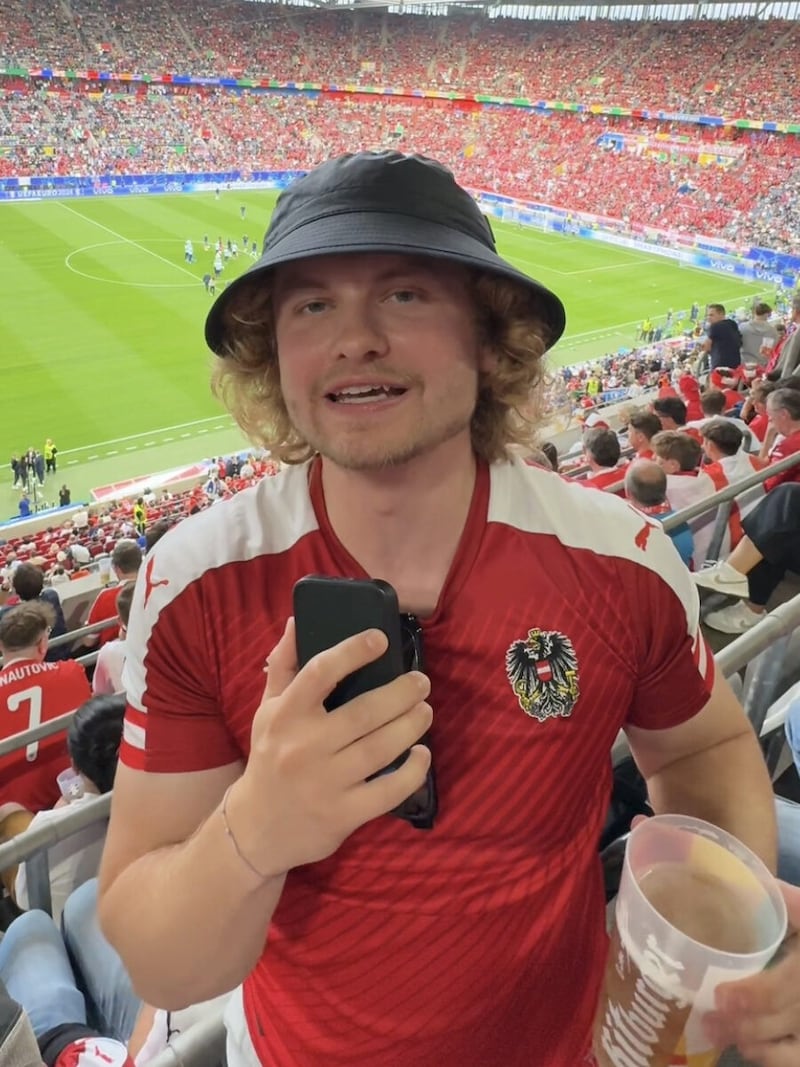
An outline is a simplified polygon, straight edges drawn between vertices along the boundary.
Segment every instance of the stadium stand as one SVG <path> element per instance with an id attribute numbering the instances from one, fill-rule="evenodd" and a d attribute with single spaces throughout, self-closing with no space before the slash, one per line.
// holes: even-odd
<path id="1" fill-rule="evenodd" d="M 794 69 L 800 31 L 794 20 L 733 18 L 715 24 L 710 35 L 705 20 L 546 22 L 505 18 L 486 19 L 473 12 L 447 18 L 368 11 L 319 12 L 273 6 L 268 13 L 243 1 L 227 3 L 156 0 L 145 8 L 131 0 L 108 6 L 93 0 L 76 0 L 54 8 L 43 0 L 5 0 L 0 56 L 6 66 L 40 69 L 102 69 L 159 75 L 166 70 L 205 76 L 262 77 L 330 85 L 397 86 L 486 93 L 512 98 L 571 100 L 698 114 L 760 115 L 774 119 L 793 119 L 799 111 Z"/>
<path id="2" fill-rule="evenodd" d="M 788 249 L 796 246 L 794 196 L 800 163 L 800 137 L 753 131 L 692 127 L 684 150 L 679 139 L 687 137 L 685 124 L 619 117 L 546 113 L 516 108 L 473 109 L 439 101 L 414 102 L 325 95 L 315 98 L 275 93 L 139 86 L 134 93 L 131 83 L 74 85 L 65 82 L 19 86 L 5 87 L 2 106 L 7 120 L 6 153 L 0 157 L 0 176 L 116 174 L 229 170 L 304 170 L 347 150 L 387 148 L 415 151 L 446 160 L 463 183 L 472 188 L 538 198 L 554 207 L 583 209 L 621 222 L 728 237 L 742 243 L 768 238 L 771 249 Z M 613 151 L 597 142 L 610 135 L 644 142 L 637 150 Z M 733 154 L 725 167 L 706 162 L 725 150 Z M 760 209 L 751 223 L 750 209 L 755 200 Z M 666 151 L 658 138 L 671 137 Z"/>

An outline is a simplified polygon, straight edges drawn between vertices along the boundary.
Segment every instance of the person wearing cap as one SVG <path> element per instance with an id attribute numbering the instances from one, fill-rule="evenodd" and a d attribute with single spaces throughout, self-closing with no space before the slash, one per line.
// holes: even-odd
<path id="1" fill-rule="evenodd" d="M 277 200 L 260 261 L 219 295 L 207 319 L 206 339 L 217 356 L 213 384 L 255 443 L 286 465 L 281 473 L 182 523 L 150 551 L 134 592 L 124 682 L 129 703 L 101 879 L 100 920 L 144 998 L 171 1009 L 236 988 L 226 1013 L 228 1067 L 319 1065 L 572 1067 L 586 1060 L 606 953 L 605 902 L 597 846 L 610 798 L 612 741 L 624 727 L 657 810 L 683 810 L 722 823 L 775 864 L 775 830 L 771 787 L 756 739 L 699 634 L 697 591 L 662 530 L 617 497 L 587 491 L 511 453 L 532 444 L 544 353 L 562 335 L 566 316 L 558 298 L 498 255 L 488 221 L 446 168 L 424 157 L 385 152 L 346 155 L 326 162 L 288 187 Z M 384 653 L 387 638 L 375 629 L 353 636 L 298 669 L 292 608 L 293 586 L 306 574 L 385 579 L 395 588 L 421 671 L 411 671 L 327 714 L 323 702 L 340 680 Z M 424 830 L 392 814 L 436 775 L 438 810 Z M 409 750 L 397 770 L 375 775 Z"/>

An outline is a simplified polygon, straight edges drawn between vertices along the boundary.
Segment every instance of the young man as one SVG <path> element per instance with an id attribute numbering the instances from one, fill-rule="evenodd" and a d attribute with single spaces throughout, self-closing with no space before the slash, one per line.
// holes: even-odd
<path id="1" fill-rule="evenodd" d="M 13 608 L 0 620 L 0 652 L 4 658 L 0 673 L 0 738 L 5 739 L 60 716 L 76 708 L 92 695 L 84 669 L 76 661 L 46 662 L 48 638 L 55 616 L 49 604 L 33 600 Z M 69 765 L 62 732 L 0 758 L 0 822 L 10 811 L 5 805 L 17 805 L 32 813 L 51 806 L 60 798 L 55 776 Z M 0 835 L 9 836 L 7 832 L 0 828 Z"/>
<path id="2" fill-rule="evenodd" d="M 588 430 L 583 434 L 584 456 L 590 469 L 588 475 L 577 483 L 584 486 L 604 490 L 612 485 L 619 485 L 623 482 L 626 463 L 620 466 L 621 450 L 619 440 L 615 432 L 607 428 L 596 427 Z M 623 495 L 624 491 L 620 488 L 617 495 Z"/>
<path id="3" fill-rule="evenodd" d="M 682 431 L 672 430 L 665 430 L 654 436 L 651 443 L 654 451 L 654 461 L 664 470 L 667 477 L 667 497 L 671 506 L 675 511 L 679 511 L 712 495 L 715 491 L 713 483 L 700 469 L 702 449 L 695 439 Z"/>
<path id="4" fill-rule="evenodd" d="M 742 337 L 738 325 L 731 319 L 727 317 L 725 307 L 720 304 L 709 304 L 707 310 L 707 336 L 701 347 L 702 352 L 709 353 L 711 371 L 721 367 L 732 369 L 739 367 L 741 360 Z"/>
<path id="5" fill-rule="evenodd" d="M 752 318 L 740 326 L 740 332 L 742 339 L 741 356 L 742 360 L 765 367 L 778 338 L 777 330 L 769 320 L 772 313 L 772 307 L 764 302 L 759 302 L 754 305 Z"/>
<path id="6" fill-rule="evenodd" d="M 663 396 L 653 401 L 652 405 L 653 413 L 657 416 L 664 431 L 680 431 L 693 438 L 700 446 L 702 439 L 699 429 L 687 425 L 687 405 L 679 396 Z"/>
<path id="7" fill-rule="evenodd" d="M 629 444 L 636 454 L 636 459 L 652 460 L 654 455 L 651 446 L 652 437 L 662 429 L 661 422 L 658 416 L 651 412 L 641 411 L 633 414 L 628 421 L 627 435 Z"/>
<path id="8" fill-rule="evenodd" d="M 559 300 L 497 255 L 489 224 L 449 172 L 431 160 L 387 152 L 349 155 L 325 163 L 280 195 L 259 263 L 218 297 L 207 324 L 207 340 L 219 356 L 215 383 L 252 437 L 290 468 L 171 530 L 151 552 L 135 590 L 125 677 L 129 708 L 102 875 L 101 920 L 143 997 L 168 1009 L 238 987 L 227 1016 L 230 1067 L 371 1064 L 393 1067 L 532 1063 L 573 1067 L 586 1059 L 605 954 L 605 906 L 596 846 L 609 800 L 611 743 L 624 726 L 657 810 L 686 810 L 722 823 L 775 863 L 771 785 L 751 729 L 702 642 L 694 587 L 661 530 L 623 502 L 507 457 L 510 446 L 530 444 L 529 404 L 542 375 L 541 357 L 564 329 Z M 308 572 L 387 580 L 397 591 L 402 611 L 416 614 L 427 673 L 414 671 L 327 714 L 322 702 L 340 680 L 384 652 L 387 639 L 373 630 L 346 640 L 298 670 L 292 609 L 292 586 Z M 388 813 L 423 787 L 432 765 L 438 786 L 440 812 L 427 833 Z M 409 748 L 400 769 L 372 777 Z"/>
<path id="9" fill-rule="evenodd" d="M 101 647 L 119 637 L 119 626 L 117 620 L 117 599 L 121 587 L 135 582 L 143 557 L 142 551 L 137 542 L 130 539 L 120 539 L 111 553 L 111 567 L 117 583 L 108 586 L 100 591 L 92 604 L 84 624 L 89 626 L 109 619 L 110 626 L 84 639 L 82 644 L 88 647 Z"/>
<path id="10" fill-rule="evenodd" d="M 705 463 L 701 474 L 711 479 L 715 493 L 750 476 L 763 468 L 763 462 L 742 450 L 743 434 L 735 422 L 722 416 L 706 422 L 702 428 Z M 765 490 L 762 482 L 754 486 L 732 502 L 725 535 L 720 550 L 726 555 L 743 537 L 742 520 L 763 498 Z M 716 508 L 698 517 L 692 524 L 695 541 L 695 569 L 699 570 L 705 562 L 716 523 Z"/>

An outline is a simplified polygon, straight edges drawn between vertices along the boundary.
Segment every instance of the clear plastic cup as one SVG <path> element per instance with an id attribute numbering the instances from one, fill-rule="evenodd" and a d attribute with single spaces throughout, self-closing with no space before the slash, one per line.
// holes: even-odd
<path id="1" fill-rule="evenodd" d="M 83 796 L 84 791 L 83 778 L 70 767 L 59 773 L 56 777 L 57 783 L 62 796 L 68 802 Z"/>
<path id="2" fill-rule="evenodd" d="M 111 572 L 111 559 L 107 556 L 102 556 L 98 558 L 98 569 L 101 585 L 106 586 L 110 584 L 112 575 Z"/>
<path id="3" fill-rule="evenodd" d="M 679 1045 L 683 1062 L 695 1067 L 715 1064 L 717 1055 L 703 1032 L 702 1017 L 714 1008 L 714 991 L 719 984 L 749 976 L 762 970 L 776 953 L 787 931 L 786 906 L 777 883 L 760 859 L 733 836 L 702 820 L 676 815 L 655 816 L 638 825 L 629 838 L 616 907 L 616 920 L 594 1032 L 594 1052 L 599 1067 L 668 1067 Z"/>

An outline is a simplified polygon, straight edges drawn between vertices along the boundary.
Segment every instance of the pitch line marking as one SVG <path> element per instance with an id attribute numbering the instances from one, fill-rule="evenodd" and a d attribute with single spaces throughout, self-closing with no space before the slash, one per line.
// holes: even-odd
<path id="1" fill-rule="evenodd" d="M 92 218 L 83 214 L 64 202 L 58 201 L 61 207 L 84 221 L 96 226 L 117 239 L 117 240 L 135 247 L 172 268 L 178 270 L 192 278 L 195 283 L 199 280 L 197 276 L 179 264 L 169 260 L 141 244 L 124 236 L 116 231 Z"/>
<path id="2" fill-rule="evenodd" d="M 166 427 L 159 428 L 105 441 L 71 449 L 62 450 L 59 455 L 67 455 L 77 452 L 82 452 L 91 449 L 96 449 L 121 443 L 139 438 L 162 434 L 172 431 L 200 425 L 218 420 L 220 416 L 217 415 Z M 191 436 L 189 433 L 184 436 Z"/>

